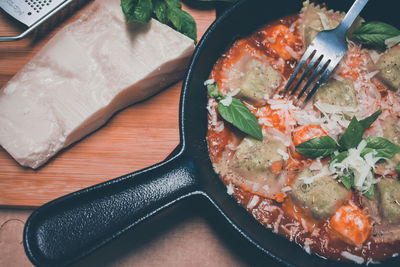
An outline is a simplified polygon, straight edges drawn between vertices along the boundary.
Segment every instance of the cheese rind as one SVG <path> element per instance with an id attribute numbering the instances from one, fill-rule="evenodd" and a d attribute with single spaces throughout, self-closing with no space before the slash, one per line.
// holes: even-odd
<path id="1" fill-rule="evenodd" d="M 127 24 L 118 1 L 101 0 L 94 2 L 92 6 L 79 20 L 64 27 L 14 76 L 0 92 L 0 144 L 21 165 L 36 168 L 43 164 L 60 150 L 83 137 L 101 126 L 117 111 L 131 104 L 147 98 L 166 86 L 182 78 L 194 48 L 193 40 L 152 19 L 148 24 L 131 23 Z"/>

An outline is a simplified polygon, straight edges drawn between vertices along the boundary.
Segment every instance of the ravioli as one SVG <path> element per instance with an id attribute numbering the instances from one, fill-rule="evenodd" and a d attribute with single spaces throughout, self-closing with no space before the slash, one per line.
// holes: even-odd
<path id="1" fill-rule="evenodd" d="M 380 71 L 379 75 L 392 89 L 398 92 L 400 91 L 400 47 L 397 46 L 390 49 L 383 54 L 379 59 L 375 67 Z"/>
<path id="2" fill-rule="evenodd" d="M 342 261 L 354 260 L 358 263 L 379 261 L 399 254 L 400 240 L 400 182 L 397 170 L 400 166 L 400 121 L 400 110 L 399 71 L 400 47 L 393 47 L 384 53 L 366 48 L 355 42 L 350 42 L 348 51 L 329 79 L 318 89 L 312 101 L 301 108 L 295 105 L 292 98 L 280 95 L 301 55 L 319 31 L 336 27 L 345 15 L 305 1 L 300 14 L 285 17 L 262 27 L 252 34 L 236 41 L 216 63 L 209 77 L 220 85 L 220 92 L 239 99 L 257 119 L 263 135 L 263 141 L 259 141 L 225 125 L 221 130 L 209 126 L 207 139 L 215 171 L 227 186 L 227 191 L 263 225 L 303 247 L 307 253 L 311 252 L 326 258 Z M 307 149 L 330 149 L 337 144 L 341 146 L 327 156 L 312 159 L 300 154 L 295 146 L 319 137 L 320 147 L 309 145 Z M 214 99 L 209 99 L 210 125 L 222 125 L 222 118 L 214 116 L 218 111 Z M 345 150 L 341 140 L 345 132 L 348 139 L 357 138 L 357 144 L 347 143 Z M 384 140 L 386 148 L 379 147 L 365 140 Z M 377 157 L 379 148 L 381 153 L 394 153 L 392 158 Z M 215 147 L 223 143 L 219 156 L 215 157 Z M 351 28 L 358 27 L 362 20 L 358 18 Z M 329 138 L 334 142 L 329 144 L 321 142 Z M 339 173 L 335 168 L 344 168 Z"/>

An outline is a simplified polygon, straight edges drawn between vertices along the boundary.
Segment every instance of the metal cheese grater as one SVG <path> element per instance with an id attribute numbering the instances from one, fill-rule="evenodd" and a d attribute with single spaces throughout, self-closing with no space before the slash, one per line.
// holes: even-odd
<path id="1" fill-rule="evenodd" d="M 74 0 L 0 0 L 0 7 L 7 13 L 14 18 L 28 27 L 25 31 L 20 34 L 16 36 L 0 36 L 0 41 L 15 41 L 20 39 L 24 37 L 39 25 L 44 22 L 57 12 Z"/>

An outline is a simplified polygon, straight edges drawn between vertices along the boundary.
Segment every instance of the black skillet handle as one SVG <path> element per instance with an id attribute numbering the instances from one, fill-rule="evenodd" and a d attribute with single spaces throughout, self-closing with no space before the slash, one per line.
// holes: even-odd
<path id="1" fill-rule="evenodd" d="M 158 211 L 185 197 L 198 193 L 194 167 L 190 159 L 186 158 L 183 151 L 155 166 L 100 184 L 73 193 L 50 202 L 34 211 L 27 221 L 24 231 L 24 242 L 25 250 L 32 263 L 38 266 L 63 266 L 73 262 L 86 255 Z"/>

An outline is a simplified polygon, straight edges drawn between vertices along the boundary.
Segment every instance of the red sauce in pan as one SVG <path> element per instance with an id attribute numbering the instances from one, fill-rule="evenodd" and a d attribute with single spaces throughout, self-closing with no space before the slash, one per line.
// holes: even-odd
<path id="1" fill-rule="evenodd" d="M 388 243 L 376 243 L 370 236 L 360 245 L 352 245 L 344 241 L 332 228 L 330 224 L 330 217 L 319 221 L 313 218 L 309 211 L 299 205 L 294 204 L 290 197 L 286 195 L 277 195 L 273 198 L 266 198 L 241 185 L 232 184 L 224 177 L 220 177 L 229 186 L 232 194 L 237 200 L 242 205 L 263 225 L 275 233 L 280 234 L 303 247 L 309 253 L 315 253 L 325 258 L 348 261 L 341 253 L 345 251 L 363 259 L 363 263 L 378 261 L 396 254 L 399 250 L 400 242 Z M 298 27 L 293 28 L 293 24 L 298 20 L 298 15 L 291 15 L 261 28 L 251 35 L 235 42 L 216 63 L 209 78 L 220 84 L 221 92 L 224 93 L 226 78 L 224 73 L 233 64 L 239 60 L 244 50 L 255 57 L 271 59 L 272 64 L 281 62 L 272 66 L 281 72 L 284 80 L 289 78 L 299 58 L 294 58 L 292 54 L 282 49 L 285 45 L 290 47 L 294 52 L 300 55 L 304 50 L 303 38 L 299 31 Z M 207 138 L 211 160 L 215 163 L 221 159 L 221 154 L 226 153 L 231 156 L 235 151 L 229 149 L 229 143 L 238 143 L 244 137 L 241 133 L 226 124 L 222 131 L 218 130 L 218 125 L 209 124 Z M 312 160 L 306 158 L 295 152 L 293 147 L 289 147 L 290 156 L 283 167 L 288 171 L 289 181 L 292 181 L 303 168 L 311 164 Z M 350 190 L 348 197 L 344 204 L 352 202 L 363 210 L 363 206 L 359 194 Z M 269 114 L 272 118 L 274 127 L 278 128 L 282 126 L 281 117 L 274 118 L 274 114 Z M 387 95 L 387 87 L 379 83 L 382 98 Z M 253 111 L 263 107 L 248 103 L 244 103 Z M 218 116 L 215 105 L 211 107 L 218 121 L 223 120 Z M 360 75 L 354 72 L 346 75 Z M 284 40 L 277 45 L 276 40 Z M 286 83 L 282 82 L 280 90 Z M 212 121 L 211 115 L 208 121 Z"/>

